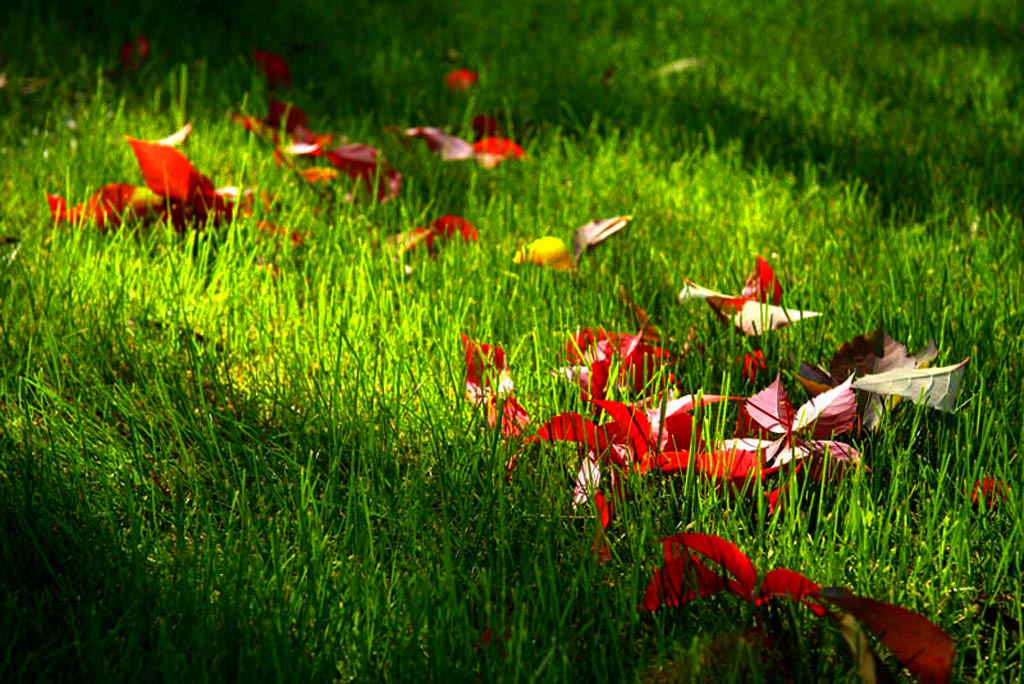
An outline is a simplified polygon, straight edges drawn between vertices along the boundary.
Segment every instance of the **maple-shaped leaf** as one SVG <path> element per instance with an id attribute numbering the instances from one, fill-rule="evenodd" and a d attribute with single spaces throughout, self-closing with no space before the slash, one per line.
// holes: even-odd
<path id="1" fill-rule="evenodd" d="M 443 160 L 452 161 L 471 159 L 477 155 L 472 144 L 460 138 L 443 133 L 440 129 L 432 127 L 416 127 L 404 129 L 406 136 L 422 138 L 430 150 L 437 153 Z"/>
<path id="2" fill-rule="evenodd" d="M 260 50 L 253 50 L 253 57 L 258 69 L 265 77 L 268 89 L 272 91 L 279 86 L 290 88 L 292 81 L 290 68 L 286 60 L 274 53 Z"/>
<path id="3" fill-rule="evenodd" d="M 783 465 L 789 461 L 815 455 L 830 454 L 834 459 L 856 461 L 859 456 L 853 447 L 826 439 L 847 431 L 852 427 L 856 416 L 856 401 L 852 386 L 852 377 L 842 384 L 814 398 L 795 411 L 779 377 L 768 387 L 749 398 L 742 404 L 737 423 L 737 439 L 723 441 L 718 448 L 762 451 L 773 466 Z"/>
<path id="4" fill-rule="evenodd" d="M 486 137 L 472 144 L 476 158 L 482 166 L 488 169 L 494 168 L 507 159 L 521 159 L 526 157 L 525 152 L 522 147 L 510 139 L 498 137 Z"/>
<path id="5" fill-rule="evenodd" d="M 853 382 L 853 388 L 881 395 L 894 395 L 906 398 L 917 404 L 923 404 L 942 411 L 950 412 L 955 409 L 965 367 L 969 362 L 969 356 L 958 364 L 936 368 L 896 369 L 860 377 Z"/>
<path id="6" fill-rule="evenodd" d="M 778 305 L 783 291 L 769 264 L 758 256 L 757 266 L 748 279 L 741 295 L 731 295 L 708 289 L 687 279 L 679 295 L 679 301 L 684 302 L 690 299 L 704 299 L 720 318 L 731 322 L 735 327 L 748 336 L 757 336 L 767 331 L 781 328 L 802 320 L 819 316 L 819 312 L 790 309 Z"/>
<path id="7" fill-rule="evenodd" d="M 196 170 L 186 156 L 173 147 L 155 142 L 145 141 L 125 136 L 135 155 L 147 187 L 158 195 L 187 204 L 193 204 L 197 198 L 212 196 L 214 189 L 210 180 Z"/>
<path id="8" fill-rule="evenodd" d="M 856 595 L 842 588 L 823 588 L 818 595 L 820 599 L 851 615 L 879 639 L 908 670 L 921 682 L 944 684 L 951 681 L 955 644 L 948 634 L 924 617 L 907 609 L 873 599 Z"/>

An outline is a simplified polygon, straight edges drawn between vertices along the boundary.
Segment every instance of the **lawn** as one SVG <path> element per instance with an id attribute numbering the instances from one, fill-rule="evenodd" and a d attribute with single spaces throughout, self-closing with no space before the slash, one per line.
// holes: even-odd
<path id="1" fill-rule="evenodd" d="M 81 7 L 20 3 L 0 26 L 0 681 L 1024 681 L 1024 8 L 1010 0 L 863 2 L 204 2 L 201 8 L 91 3 Z M 857 338 L 859 413 L 839 371 L 827 380 L 838 388 L 801 383 L 801 361 L 826 368 L 844 344 Z M 871 428 L 866 387 L 897 356 L 909 388 Z M 595 220 L 616 218 L 619 229 L 577 259 L 541 250 Z M 435 127 L 478 148 L 453 161 L 405 129 Z M 892 353 L 877 359 L 865 351 L 884 331 L 911 352 L 936 346 L 928 364 Z M 135 209 L 106 213 L 88 199 L 108 184 L 126 184 Z M 523 155 L 483 163 L 482 137 L 521 145 Z M 689 281 L 733 297 L 680 298 Z M 658 425 L 679 427 L 679 442 L 660 444 Z M 176 148 L 153 142 L 192 124 Z M 475 83 L 448 83 L 449 73 L 472 69 Z M 270 99 L 291 105 L 267 123 Z"/>

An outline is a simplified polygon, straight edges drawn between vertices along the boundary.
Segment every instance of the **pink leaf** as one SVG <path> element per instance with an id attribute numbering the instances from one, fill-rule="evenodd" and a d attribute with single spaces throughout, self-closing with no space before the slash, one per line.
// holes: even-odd
<path id="1" fill-rule="evenodd" d="M 423 139 L 430 150 L 436 152 L 444 161 L 455 161 L 475 158 L 476 153 L 472 144 L 460 138 L 445 134 L 437 128 L 429 127 L 406 128 L 405 135 L 412 137 L 418 137 Z"/>
<path id="2" fill-rule="evenodd" d="M 802 431 L 809 427 L 813 427 L 813 437 L 818 438 L 825 438 L 848 431 L 855 423 L 857 412 L 857 402 L 855 393 L 852 388 L 852 374 L 845 382 L 811 399 L 798 410 L 791 428 L 793 432 Z"/>
<path id="3" fill-rule="evenodd" d="M 796 412 L 781 384 L 781 376 L 777 376 L 774 382 L 767 388 L 747 399 L 743 404 L 742 413 L 760 428 L 776 434 L 784 434 L 788 432 L 796 416 Z"/>

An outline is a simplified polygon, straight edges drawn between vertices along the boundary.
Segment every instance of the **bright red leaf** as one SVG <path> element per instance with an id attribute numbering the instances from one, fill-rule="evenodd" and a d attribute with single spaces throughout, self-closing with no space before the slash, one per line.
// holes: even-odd
<path id="1" fill-rule="evenodd" d="M 468 89 L 477 83 L 479 79 L 477 72 L 473 70 L 464 68 L 459 68 L 451 71 L 446 75 L 445 80 L 446 87 L 452 91 L 463 91 Z"/>
<path id="2" fill-rule="evenodd" d="M 486 137 L 472 144 L 478 161 L 486 168 L 493 168 L 506 159 L 521 159 L 526 156 L 523 148 L 513 141 L 506 138 L 494 137 Z"/>
<path id="3" fill-rule="evenodd" d="M 135 155 L 147 187 L 158 195 L 187 204 L 192 204 L 199 198 L 213 197 L 214 189 L 210 180 L 198 172 L 184 154 L 169 146 L 125 136 Z"/>
<path id="4" fill-rule="evenodd" d="M 755 603 L 759 605 L 776 598 L 786 598 L 790 600 L 799 602 L 806 606 L 816 615 L 820 617 L 825 614 L 825 610 L 818 604 L 808 599 L 815 598 L 820 589 L 819 585 L 798 572 L 785 568 L 777 568 L 766 573 L 762 580 Z"/>

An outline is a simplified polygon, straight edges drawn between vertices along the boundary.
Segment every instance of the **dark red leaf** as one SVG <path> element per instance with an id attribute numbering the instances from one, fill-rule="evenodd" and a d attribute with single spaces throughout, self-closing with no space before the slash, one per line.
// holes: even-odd
<path id="1" fill-rule="evenodd" d="M 368 190 L 382 202 L 396 197 L 401 183 L 401 174 L 387 167 L 379 158 L 379 151 L 372 146 L 356 143 L 331 149 L 323 153 L 333 166 L 354 179 L 361 179 Z"/>
<path id="2" fill-rule="evenodd" d="M 134 42 L 128 42 L 121 45 L 119 57 L 121 66 L 123 70 L 134 70 L 139 68 L 150 57 L 150 45 L 146 36 L 140 33 Z"/>
<path id="3" fill-rule="evenodd" d="M 277 100 L 272 98 L 269 103 L 268 113 L 264 123 L 275 131 L 283 126 L 286 133 L 292 134 L 301 129 L 308 129 L 308 119 L 303 110 L 293 104 Z"/>
<path id="4" fill-rule="evenodd" d="M 258 50 L 254 50 L 253 55 L 256 65 L 259 70 L 264 76 L 269 90 L 275 90 L 279 85 L 287 88 L 291 86 L 291 75 L 288 63 L 281 57 L 274 53 Z"/>
<path id="5" fill-rule="evenodd" d="M 497 120 L 494 116 L 487 114 L 481 114 L 474 117 L 472 121 L 472 126 L 477 139 L 489 137 L 501 136 L 503 132 L 501 127 Z"/>
<path id="6" fill-rule="evenodd" d="M 842 588 L 824 588 L 819 593 L 819 598 L 850 614 L 875 635 L 920 682 L 943 684 L 951 681 L 955 645 L 951 637 L 937 626 L 922 616 L 904 608 L 865 597 L 857 596 Z"/>

